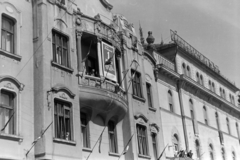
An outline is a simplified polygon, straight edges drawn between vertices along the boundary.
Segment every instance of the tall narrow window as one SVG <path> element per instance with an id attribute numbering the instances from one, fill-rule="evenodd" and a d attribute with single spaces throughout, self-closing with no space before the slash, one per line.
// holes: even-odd
<path id="1" fill-rule="evenodd" d="M 236 129 L 238 137 L 239 138 L 240 138 L 239 129 L 237 121 L 236 124 Z"/>
<path id="2" fill-rule="evenodd" d="M 57 32 L 53 31 L 52 34 L 52 41 L 53 57 L 53 61 L 61 65 L 66 67 L 70 67 L 69 63 L 68 42 L 68 38 L 65 36 Z"/>
<path id="3" fill-rule="evenodd" d="M 82 112 L 81 112 L 81 131 L 82 135 L 83 147 L 86 148 L 90 148 L 89 133 L 88 121 L 87 114 Z"/>
<path id="4" fill-rule="evenodd" d="M 213 145 L 211 144 L 209 144 L 210 158 L 210 160 L 214 160 L 214 156 Z"/>
<path id="5" fill-rule="evenodd" d="M 173 139 L 173 145 L 175 153 L 177 153 L 179 150 L 179 139 L 177 134 L 174 134 Z"/>
<path id="6" fill-rule="evenodd" d="M 235 105 L 235 100 L 233 94 L 232 97 L 232 104 Z"/>
<path id="7" fill-rule="evenodd" d="M 54 111 L 54 117 L 55 133 L 55 137 L 58 138 L 67 140 L 71 140 L 72 138 L 72 134 L 71 136 L 72 131 L 71 120 L 71 109 L 69 104 L 65 102 L 57 100 L 55 100 Z"/>
<path id="8" fill-rule="evenodd" d="M 189 66 L 187 66 L 187 76 L 190 77 L 191 77 L 191 71 Z"/>
<path id="9" fill-rule="evenodd" d="M 223 97 L 222 90 L 221 86 L 219 89 L 220 95 L 222 97 Z"/>
<path id="10" fill-rule="evenodd" d="M 203 106 L 203 107 L 204 121 L 206 125 L 208 125 L 208 121 L 207 110 L 205 106 Z"/>
<path id="11" fill-rule="evenodd" d="M 203 77 L 204 76 L 200 75 L 200 84 L 203 85 L 204 85 Z"/>
<path id="12" fill-rule="evenodd" d="M 231 134 L 230 129 L 230 125 L 229 120 L 230 119 L 226 118 L 227 129 L 229 134 Z"/>
<path id="13" fill-rule="evenodd" d="M 171 112 L 174 112 L 173 105 L 173 100 L 172 93 L 169 89 L 168 94 L 168 96 L 169 108 Z"/>
<path id="14" fill-rule="evenodd" d="M 142 98 L 141 83 L 141 78 L 140 80 L 141 77 L 140 73 L 136 72 L 138 71 L 133 70 L 132 71 L 131 75 L 133 76 L 132 82 L 133 90 L 133 95 L 138 96 L 136 97 L 141 97 Z"/>
<path id="15" fill-rule="evenodd" d="M 210 80 L 209 79 L 209 83 L 208 86 L 209 84 L 209 88 L 212 92 L 212 84 Z"/>
<path id="16" fill-rule="evenodd" d="M 146 127 L 141 125 L 137 124 L 137 132 L 138 146 L 139 154 L 146 155 L 148 155 L 148 147 L 147 140 Z"/>
<path id="17" fill-rule="evenodd" d="M 190 115 L 192 119 L 195 119 L 194 115 L 194 111 L 192 99 L 190 99 L 189 102 L 190 111 Z"/>
<path id="18" fill-rule="evenodd" d="M 182 70 L 183 74 L 187 75 L 185 63 L 183 63 L 182 66 Z"/>
<path id="19" fill-rule="evenodd" d="M 213 81 L 212 84 L 212 91 L 215 92 L 215 86 Z"/>
<path id="20" fill-rule="evenodd" d="M 151 84 L 147 83 L 146 84 L 147 95 L 148 101 L 148 106 L 152 108 L 153 107 L 152 102 L 152 97 L 151 88 Z"/>
<path id="21" fill-rule="evenodd" d="M 223 88 L 222 93 L 223 91 L 222 95 L 223 93 L 223 98 L 227 99 L 226 98 L 225 90 Z"/>
<path id="22" fill-rule="evenodd" d="M 4 50 L 11 53 L 14 53 L 14 25 L 15 25 L 14 21 L 9 18 L 5 16 L 2 16 L 2 34 L 1 43 L 2 41 L 1 46 L 2 50 Z"/>
<path id="23" fill-rule="evenodd" d="M 218 113 L 216 111 L 215 115 L 217 127 L 218 130 L 220 130 L 219 121 Z"/>
<path id="24" fill-rule="evenodd" d="M 116 127 L 114 122 L 113 121 L 109 121 L 108 123 L 108 127 L 109 141 L 109 146 L 110 152 L 114 153 L 118 153 L 117 140 L 116 131 Z"/>
<path id="25" fill-rule="evenodd" d="M 196 76 L 197 83 L 200 83 L 199 74 L 197 71 Z"/>
<path id="26" fill-rule="evenodd" d="M 153 151 L 155 160 L 159 159 L 158 158 L 157 149 L 157 142 L 156 133 L 152 133 L 151 135 L 152 139 Z"/>
<path id="27" fill-rule="evenodd" d="M 6 126 L 3 132 L 9 134 L 15 134 L 14 131 L 14 116 L 12 116 L 14 112 L 14 102 L 15 96 L 12 92 L 4 91 L 6 90 L 1 90 L 0 101 L 1 99 L 0 106 L 0 130 L 4 128 L 5 124 Z"/>
<path id="28" fill-rule="evenodd" d="M 200 145 L 198 140 L 195 140 L 196 152 L 196 157 L 199 158 L 200 158 Z"/>
<path id="29" fill-rule="evenodd" d="M 225 160 L 225 152 L 224 148 L 221 149 L 222 159 Z"/>

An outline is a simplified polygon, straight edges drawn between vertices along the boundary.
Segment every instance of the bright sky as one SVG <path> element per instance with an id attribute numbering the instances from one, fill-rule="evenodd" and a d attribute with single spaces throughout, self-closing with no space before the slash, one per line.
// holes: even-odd
<path id="1" fill-rule="evenodd" d="M 175 30 L 182 38 L 207 57 L 217 65 L 219 66 L 221 73 L 236 83 L 239 89 L 240 87 L 240 0 L 108 0 L 113 6 L 113 12 L 122 14 L 127 18 L 129 22 L 134 24 L 135 29 L 139 36 L 139 20 L 141 23 L 145 39 L 147 36 L 147 32 L 152 31 L 155 38 L 155 43 L 160 43 L 162 37 L 165 43 L 170 42 L 170 29 Z"/>

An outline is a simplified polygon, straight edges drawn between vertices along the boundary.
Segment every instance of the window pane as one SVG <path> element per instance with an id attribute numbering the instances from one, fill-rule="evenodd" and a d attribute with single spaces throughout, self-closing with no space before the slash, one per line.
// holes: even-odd
<path id="1" fill-rule="evenodd" d="M 3 50 L 6 50 L 6 32 L 4 31 L 2 31 L 2 37 L 1 42 L 2 44 L 1 45 Z"/>
<path id="2" fill-rule="evenodd" d="M 11 53 L 13 53 L 12 44 L 13 46 L 13 38 L 12 34 L 8 33 L 6 33 L 6 49 L 5 50 Z"/>

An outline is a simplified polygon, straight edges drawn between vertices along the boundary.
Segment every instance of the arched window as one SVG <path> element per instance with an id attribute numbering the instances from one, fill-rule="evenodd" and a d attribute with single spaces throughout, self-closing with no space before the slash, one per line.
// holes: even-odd
<path id="1" fill-rule="evenodd" d="M 223 97 L 222 92 L 222 88 L 220 86 L 219 93 L 220 91 L 220 96 Z"/>
<path id="2" fill-rule="evenodd" d="M 222 160 L 225 160 L 225 151 L 223 147 L 221 150 L 222 158 Z"/>
<path id="3" fill-rule="evenodd" d="M 117 138 L 116 130 L 116 126 L 115 122 L 110 120 L 108 123 L 108 127 L 109 141 L 109 148 L 110 152 L 114 153 L 118 153 Z"/>
<path id="4" fill-rule="evenodd" d="M 212 91 L 215 92 L 215 86 L 213 81 L 212 84 Z"/>
<path id="5" fill-rule="evenodd" d="M 209 88 L 212 92 L 212 84 L 210 80 L 209 81 Z"/>
<path id="6" fill-rule="evenodd" d="M 184 62 L 182 65 L 182 70 L 183 74 L 187 75 L 186 71 L 186 67 Z"/>
<path id="7" fill-rule="evenodd" d="M 190 77 L 191 77 L 191 71 L 189 66 L 187 66 L 187 76 Z"/>
<path id="8" fill-rule="evenodd" d="M 233 94 L 232 96 L 232 104 L 236 105 L 235 104 L 235 100 Z"/>
<path id="9" fill-rule="evenodd" d="M 168 96 L 169 108 L 171 112 L 174 112 L 173 100 L 172 93 L 169 89 L 168 94 Z"/>
<path id="10" fill-rule="evenodd" d="M 179 139 L 177 134 L 174 134 L 173 139 L 174 151 L 177 152 L 179 151 Z"/>
<path id="11" fill-rule="evenodd" d="M 226 96 L 224 88 L 222 91 L 223 93 L 223 98 L 225 98 L 226 100 Z"/>
<path id="12" fill-rule="evenodd" d="M 203 107 L 204 121 L 206 125 L 208 125 L 208 121 L 207 110 L 205 106 L 203 106 Z"/>
<path id="13" fill-rule="evenodd" d="M 214 160 L 214 154 L 213 145 L 211 144 L 209 144 L 209 148 L 210 156 L 210 160 Z"/>
<path id="14" fill-rule="evenodd" d="M 198 158 L 200 158 L 200 145 L 198 140 L 195 140 L 196 152 L 197 159 Z"/>
<path id="15" fill-rule="evenodd" d="M 215 115 L 217 127 L 218 130 L 220 130 L 219 121 L 218 113 L 216 111 Z"/>
<path id="16" fill-rule="evenodd" d="M 190 111 L 190 115 L 192 119 L 195 119 L 194 115 L 194 111 L 192 99 L 190 99 L 189 102 Z"/>
<path id="17" fill-rule="evenodd" d="M 232 153 L 232 159 L 235 160 L 236 160 L 236 156 L 234 150 Z"/>
<path id="18" fill-rule="evenodd" d="M 229 120 L 230 119 L 226 118 L 226 122 L 229 135 L 230 133 L 231 135 L 230 131 L 230 127 Z"/>
<path id="19" fill-rule="evenodd" d="M 196 76 L 197 83 L 200 83 L 199 74 L 197 71 Z"/>
<path id="20" fill-rule="evenodd" d="M 200 84 L 203 85 L 204 85 L 203 81 L 203 77 L 204 76 L 200 75 Z"/>

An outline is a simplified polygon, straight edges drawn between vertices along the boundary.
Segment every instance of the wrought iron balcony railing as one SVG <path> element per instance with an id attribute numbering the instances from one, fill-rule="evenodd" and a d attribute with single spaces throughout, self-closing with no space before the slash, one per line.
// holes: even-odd
<path id="1" fill-rule="evenodd" d="M 175 71 L 175 64 L 168 60 L 162 56 L 154 52 L 154 58 L 156 59 L 157 63 L 158 64 L 162 64 L 166 67 L 174 71 Z"/>

